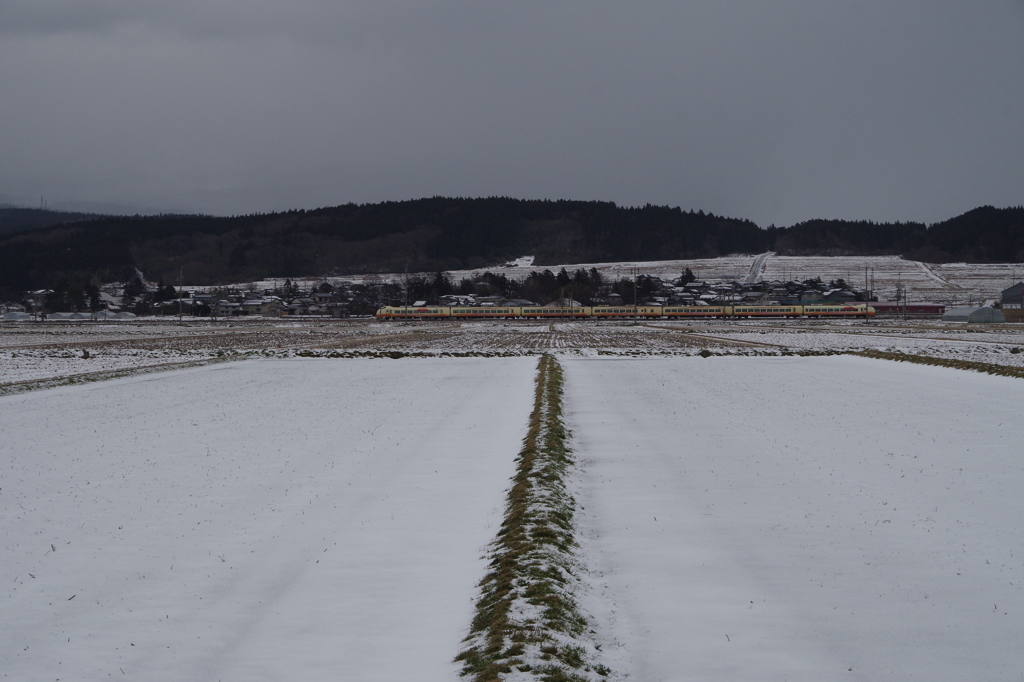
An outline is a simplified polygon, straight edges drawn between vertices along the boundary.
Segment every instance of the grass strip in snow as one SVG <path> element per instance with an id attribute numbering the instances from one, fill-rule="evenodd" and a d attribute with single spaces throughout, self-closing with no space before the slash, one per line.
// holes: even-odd
<path id="1" fill-rule="evenodd" d="M 230 355 L 211 358 L 180 362 L 164 363 L 143 366 L 37 379 L 0 384 L 0 396 L 12 395 L 32 391 L 74 385 L 86 384 L 95 382 L 159 372 L 197 367 L 242 358 L 236 355 Z"/>
<path id="2" fill-rule="evenodd" d="M 479 585 L 480 594 L 470 632 L 456 661 L 462 663 L 461 675 L 477 682 L 493 682 L 503 680 L 541 680 L 545 682 L 587 682 L 607 676 L 610 671 L 595 661 L 597 650 L 587 637 L 589 624 L 581 614 L 573 594 L 579 584 L 578 572 L 582 568 L 576 558 L 573 521 L 575 501 L 566 489 L 565 477 L 573 462 L 566 440 L 569 436 L 562 420 L 562 369 L 553 356 L 545 354 L 539 362 L 534 407 L 507 502 L 504 521 L 489 551 L 489 571 Z"/>
<path id="3" fill-rule="evenodd" d="M 865 350 L 851 354 L 877 359 L 881 359 L 935 366 L 939 366 L 1011 377 L 1024 378 L 1024 368 L 983 362 L 934 357 L 923 355 L 915 355 L 898 352 L 871 350 Z"/>

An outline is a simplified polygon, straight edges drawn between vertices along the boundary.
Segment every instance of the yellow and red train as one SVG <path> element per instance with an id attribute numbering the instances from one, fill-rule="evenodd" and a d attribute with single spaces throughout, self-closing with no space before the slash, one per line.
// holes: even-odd
<path id="1" fill-rule="evenodd" d="M 873 317 L 876 309 L 866 304 L 824 304 L 799 305 L 735 305 L 713 306 L 576 306 L 568 307 L 534 306 L 527 307 L 503 306 L 384 306 L 377 311 L 376 318 L 380 320 L 416 319 L 638 319 L 719 318 L 798 318 Z"/>

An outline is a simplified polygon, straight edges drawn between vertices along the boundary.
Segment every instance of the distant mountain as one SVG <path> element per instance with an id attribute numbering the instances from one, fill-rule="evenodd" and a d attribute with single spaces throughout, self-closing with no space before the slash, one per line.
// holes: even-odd
<path id="1" fill-rule="evenodd" d="M 103 217 L 95 214 L 54 211 L 38 209 L 22 208 L 6 205 L 0 205 L 0 236 L 23 231 L 41 228 L 63 223 L 71 223 Z"/>
<path id="2" fill-rule="evenodd" d="M 62 277 L 73 281 L 126 279 L 137 267 L 153 280 L 177 281 L 180 267 L 187 282 L 201 284 L 248 281 L 270 277 L 408 271 L 421 272 L 482 267 L 532 253 L 538 265 L 715 257 L 732 253 L 775 252 L 798 255 L 871 255 L 894 254 L 932 262 L 965 261 L 981 262 L 1024 261 L 1024 208 L 982 207 L 936 225 L 815 220 L 788 227 L 762 229 L 750 221 L 660 206 L 620 207 L 611 202 L 521 200 L 506 198 L 435 198 L 230 217 L 191 215 L 104 217 L 38 211 L 40 223 L 62 216 L 61 224 L 36 227 L 0 237 L 0 286 L 9 291 L 49 286 Z"/>

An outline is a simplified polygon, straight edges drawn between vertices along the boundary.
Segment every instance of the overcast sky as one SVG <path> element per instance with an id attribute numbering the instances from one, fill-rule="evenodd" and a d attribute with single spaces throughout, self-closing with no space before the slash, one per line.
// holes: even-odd
<path id="1" fill-rule="evenodd" d="M 784 225 L 812 218 L 939 221 L 983 204 L 1002 206 L 1024 204 L 1024 0 L 633 0 L 503 0 L 0 0 L 0 201 L 38 206 L 42 194 L 53 208 L 197 211 L 228 214 L 436 196 L 602 199 L 625 205 L 662 204 Z"/>

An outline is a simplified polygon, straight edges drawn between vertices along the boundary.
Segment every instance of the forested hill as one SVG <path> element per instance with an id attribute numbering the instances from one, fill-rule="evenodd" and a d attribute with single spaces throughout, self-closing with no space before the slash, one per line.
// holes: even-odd
<path id="1" fill-rule="evenodd" d="M 0 238 L 0 286 L 44 287 L 56 277 L 118 279 L 137 266 L 149 278 L 177 281 L 179 265 L 191 283 L 243 281 L 273 276 L 322 275 L 335 272 L 433 271 L 490 265 L 526 254 L 535 255 L 539 264 L 716 256 L 736 252 L 761 252 L 767 247 L 767 233 L 752 222 L 662 207 L 624 208 L 605 202 L 430 198 L 410 201 L 336 207 L 234 217 L 185 216 L 111 217 L 41 229 Z"/>
<path id="2" fill-rule="evenodd" d="M 22 208 L 6 205 L 0 205 L 0 235 L 5 235 L 17 232 L 45 227 L 63 223 L 76 222 L 102 217 L 94 214 L 66 212 L 38 209 Z"/>
<path id="3" fill-rule="evenodd" d="M 49 286 L 62 277 L 72 281 L 125 279 L 137 267 L 153 280 L 177 281 L 180 266 L 186 281 L 197 284 L 248 281 L 274 276 L 310 276 L 364 272 L 431 271 L 482 267 L 527 254 L 535 255 L 539 265 L 713 257 L 733 253 L 756 253 L 773 250 L 782 254 L 865 255 L 895 254 L 937 262 L 957 260 L 992 262 L 1024 259 L 1024 208 L 980 208 L 930 227 L 919 223 L 885 224 L 831 220 L 811 221 L 785 228 L 762 229 L 750 221 L 659 206 L 627 208 L 607 202 L 434 198 L 232 217 L 188 216 L 103 217 L 0 236 L 0 288 L 25 289 Z"/>
<path id="4" fill-rule="evenodd" d="M 1024 207 L 998 208 L 985 205 L 962 215 L 927 227 L 921 223 L 875 223 L 866 221 L 812 220 L 786 228 L 768 228 L 770 249 L 782 255 L 901 255 L 909 259 L 936 263 L 949 262 L 1024 262 Z"/>

